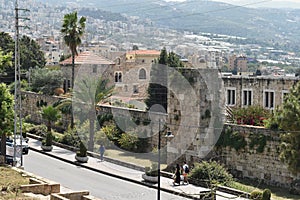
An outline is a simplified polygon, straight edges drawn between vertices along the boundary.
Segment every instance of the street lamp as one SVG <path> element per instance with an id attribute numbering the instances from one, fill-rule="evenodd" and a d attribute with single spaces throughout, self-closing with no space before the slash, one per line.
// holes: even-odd
<path id="1" fill-rule="evenodd" d="M 157 200 L 160 200 L 160 188 L 161 190 L 160 185 L 160 166 L 161 162 L 160 160 L 161 154 L 160 150 L 161 152 L 161 130 L 160 132 L 161 126 L 160 128 L 161 124 L 161 119 L 159 119 L 159 123 L 158 136 L 158 185 L 157 190 L 158 188 L 157 195 Z M 174 137 L 174 136 L 170 130 L 168 128 L 167 134 L 165 136 L 166 138 L 170 138 Z"/>

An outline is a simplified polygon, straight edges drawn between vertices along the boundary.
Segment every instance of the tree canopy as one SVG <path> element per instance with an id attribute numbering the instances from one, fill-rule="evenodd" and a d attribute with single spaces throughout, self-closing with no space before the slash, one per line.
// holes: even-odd
<path id="1" fill-rule="evenodd" d="M 40 92 L 44 94 L 48 94 L 50 95 L 54 94 L 54 90 L 57 88 L 61 87 L 63 79 L 63 76 L 61 71 L 59 70 L 51 70 L 44 68 L 35 68 L 31 73 L 31 82 L 30 86 L 33 92 Z"/>
<path id="2" fill-rule="evenodd" d="M 148 89 L 148 97 L 145 102 L 148 108 L 148 109 L 152 108 L 152 111 L 161 112 L 160 108 L 157 107 L 157 111 L 155 107 L 151 107 L 156 104 L 161 105 L 167 112 L 167 96 L 168 90 L 167 86 L 168 82 L 168 67 L 176 68 L 180 68 L 184 67 L 178 56 L 173 52 L 170 52 L 168 55 L 166 48 L 164 47 L 161 51 L 160 55 L 157 61 L 152 66 L 150 74 L 150 83 Z"/>
<path id="3" fill-rule="evenodd" d="M 283 104 L 275 110 L 274 116 L 270 119 L 269 126 L 271 128 L 277 128 L 284 131 L 281 135 L 280 155 L 280 159 L 285 162 L 288 166 L 289 170 L 295 173 L 300 171 L 300 156 L 299 158 L 300 150 L 300 128 L 299 130 L 300 124 L 300 81 L 290 90 L 290 92 L 285 98 Z"/>
<path id="4" fill-rule="evenodd" d="M 40 67 L 44 67 L 46 63 L 46 61 L 44 53 L 40 48 L 36 41 L 27 36 L 23 36 L 20 40 L 19 44 L 20 50 L 20 60 L 21 70 L 25 70 L 26 72 L 29 68 Z M 0 32 L 0 47 L 4 53 L 4 55 L 10 55 L 14 56 L 15 50 L 15 42 L 9 34 L 4 32 Z M 11 71 L 15 69 L 14 68 L 13 65 L 7 65 L 10 66 L 6 68 L 7 71 Z"/>
<path id="5" fill-rule="evenodd" d="M 12 133 L 14 129 L 14 104 L 13 97 L 10 93 L 8 88 L 6 84 L 2 83 L 0 85 L 0 126 L 1 146 L 1 154 L 4 155 L 6 154 L 6 136 Z"/>

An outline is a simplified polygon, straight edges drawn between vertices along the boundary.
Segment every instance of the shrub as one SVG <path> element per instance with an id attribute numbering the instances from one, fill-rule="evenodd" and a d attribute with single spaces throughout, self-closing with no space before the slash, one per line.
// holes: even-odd
<path id="1" fill-rule="evenodd" d="M 151 165 L 151 167 L 145 167 L 145 174 L 148 176 L 158 176 L 158 164 L 154 162 L 152 162 Z"/>
<path id="2" fill-rule="evenodd" d="M 269 189 L 265 189 L 262 194 L 262 200 L 270 200 L 271 198 L 271 191 Z"/>
<path id="3" fill-rule="evenodd" d="M 77 151 L 76 155 L 80 157 L 86 157 L 87 155 L 87 149 L 81 140 L 80 144 L 79 151 Z"/>
<path id="4" fill-rule="evenodd" d="M 80 145 L 80 139 L 77 133 L 76 132 L 75 128 L 74 131 L 71 129 L 70 129 L 64 133 L 62 137 L 59 141 L 60 143 L 71 146 L 75 147 L 79 147 Z"/>
<path id="5" fill-rule="evenodd" d="M 259 106 L 249 106 L 245 108 L 238 108 L 233 110 L 233 115 L 237 124 L 243 124 L 257 126 L 263 126 L 264 124 L 264 120 L 270 118 L 271 116 L 270 112 L 267 110 Z"/>
<path id="6" fill-rule="evenodd" d="M 138 141 L 138 136 L 136 134 L 132 133 L 123 133 L 121 136 L 121 137 L 118 141 L 121 147 L 126 150 L 135 150 L 137 146 L 136 145 Z"/>
<path id="7" fill-rule="evenodd" d="M 250 195 L 250 199 L 257 200 L 261 200 L 262 198 L 262 192 L 255 190 L 253 191 L 252 191 Z"/>
<path id="8" fill-rule="evenodd" d="M 233 180 L 232 175 L 227 172 L 227 171 L 222 165 L 215 161 L 210 162 L 204 161 L 200 163 L 195 163 L 195 165 L 191 172 L 190 178 L 192 179 L 203 180 L 209 183 L 210 184 L 218 184 L 227 185 Z"/>

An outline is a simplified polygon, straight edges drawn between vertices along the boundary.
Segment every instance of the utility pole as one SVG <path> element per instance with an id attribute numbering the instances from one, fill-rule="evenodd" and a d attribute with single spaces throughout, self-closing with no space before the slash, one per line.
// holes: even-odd
<path id="1" fill-rule="evenodd" d="M 16 142 L 17 138 L 17 132 L 19 129 L 20 135 L 20 143 L 21 149 L 19 153 L 20 153 L 20 166 L 24 165 L 23 164 L 22 150 L 22 114 L 21 93 L 20 91 L 21 87 L 21 78 L 20 63 L 20 59 L 19 38 L 19 28 L 24 26 L 19 26 L 19 19 L 25 20 L 29 20 L 28 18 L 20 17 L 19 16 L 19 10 L 28 11 L 30 10 L 26 9 L 20 9 L 18 5 L 18 0 L 15 0 L 15 57 L 14 55 L 15 72 L 14 101 L 15 102 L 14 107 L 14 150 L 13 165 L 16 166 L 17 162 L 17 146 Z M 19 119 L 19 124 L 17 123 L 18 121 Z"/>

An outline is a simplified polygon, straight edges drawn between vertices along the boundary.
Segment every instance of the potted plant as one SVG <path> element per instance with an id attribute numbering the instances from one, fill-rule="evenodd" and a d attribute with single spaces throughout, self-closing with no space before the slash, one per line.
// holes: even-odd
<path id="1" fill-rule="evenodd" d="M 151 167 L 145 167 L 145 172 L 146 173 L 142 174 L 142 178 L 147 182 L 153 183 L 157 183 L 158 181 L 158 164 L 153 162 L 151 165 Z"/>
<path id="2" fill-rule="evenodd" d="M 81 140 L 80 144 L 79 151 L 76 152 L 75 158 L 78 162 L 85 163 L 88 161 L 87 153 L 87 149 Z"/>
<path id="3" fill-rule="evenodd" d="M 41 148 L 45 151 L 51 151 L 53 149 L 52 144 L 52 140 L 53 138 L 51 132 L 48 132 L 46 135 L 46 137 L 43 141 L 42 139 L 42 143 Z"/>
<path id="4" fill-rule="evenodd" d="M 52 146 L 52 141 L 53 137 L 51 131 L 51 129 L 52 123 L 57 121 L 61 116 L 58 110 L 52 106 L 46 106 L 48 107 L 43 107 L 41 114 L 43 119 L 46 120 L 47 131 L 46 138 L 42 141 L 42 145 L 41 148 L 45 151 L 51 151 L 53 147 Z"/>

